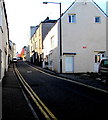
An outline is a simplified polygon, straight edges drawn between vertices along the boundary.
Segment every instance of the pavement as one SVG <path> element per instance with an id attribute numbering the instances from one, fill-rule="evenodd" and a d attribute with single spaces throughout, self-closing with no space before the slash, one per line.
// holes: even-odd
<path id="1" fill-rule="evenodd" d="M 27 102 L 24 97 L 23 93 L 19 84 L 19 82 L 17 78 L 13 69 L 13 64 L 11 64 L 6 76 L 3 78 L 2 83 L 2 120 L 34 120 L 33 114 L 32 113 L 27 103 Z"/>
<path id="2" fill-rule="evenodd" d="M 5 77 L 3 78 L 2 83 L 2 120 L 9 120 L 7 119 L 13 120 L 17 119 L 22 120 L 35 120 L 33 115 L 28 105 L 27 101 L 26 101 L 21 88 L 19 84 L 19 81 L 15 74 L 13 67 L 13 64 L 11 64 L 7 73 Z M 108 85 L 107 85 L 99 80 L 98 76 L 94 74 L 59 74 L 53 71 L 47 70 L 49 69 L 44 69 L 40 67 L 34 65 L 30 63 L 27 63 L 45 72 L 58 76 L 63 77 L 69 79 L 73 81 L 81 82 L 82 83 L 96 87 L 104 90 L 108 91 Z"/>

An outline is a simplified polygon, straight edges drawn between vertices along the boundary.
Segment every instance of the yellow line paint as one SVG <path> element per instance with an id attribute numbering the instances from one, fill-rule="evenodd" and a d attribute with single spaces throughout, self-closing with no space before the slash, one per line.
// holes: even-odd
<path id="1" fill-rule="evenodd" d="M 18 76 L 18 77 L 25 88 L 28 92 L 32 98 L 35 103 L 38 107 L 47 120 L 52 120 L 50 118 L 52 118 L 53 120 L 57 120 L 57 118 L 53 114 L 45 105 L 40 99 L 37 95 L 32 89 L 24 79 L 18 70 L 15 65 L 15 71 Z M 45 109 L 44 111 L 43 108 Z M 47 111 L 45 112 L 45 110 Z M 40 105 L 40 104 L 42 104 Z M 42 107 L 44 107 L 42 108 Z M 47 113 L 46 113 L 47 112 Z M 48 115 L 49 114 L 49 115 Z"/>

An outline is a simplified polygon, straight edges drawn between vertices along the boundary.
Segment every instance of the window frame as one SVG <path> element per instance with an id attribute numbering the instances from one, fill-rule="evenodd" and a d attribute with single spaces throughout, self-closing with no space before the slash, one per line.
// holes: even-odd
<path id="1" fill-rule="evenodd" d="M 95 16 L 94 21 L 96 23 L 101 23 L 101 16 Z M 99 18 L 99 21 L 96 21 L 96 18 Z"/>
<path id="2" fill-rule="evenodd" d="M 76 14 L 72 13 L 74 14 L 68 14 L 68 23 L 76 23 Z"/>

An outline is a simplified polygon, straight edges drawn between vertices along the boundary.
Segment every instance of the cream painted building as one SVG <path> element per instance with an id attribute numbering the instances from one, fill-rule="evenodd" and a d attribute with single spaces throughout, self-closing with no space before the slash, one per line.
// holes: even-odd
<path id="1" fill-rule="evenodd" d="M 13 58 L 16 57 L 16 44 L 14 43 L 10 40 L 9 39 L 9 43 L 8 56 L 8 64 L 10 64 L 11 63 Z"/>
<path id="2" fill-rule="evenodd" d="M 1 81 L 6 72 L 8 68 L 8 46 L 9 36 L 9 32 L 7 20 L 7 16 L 5 6 L 5 4 L 3 0 L 0 0 L 0 81 Z"/>
<path id="3" fill-rule="evenodd" d="M 107 17 L 106 15 L 96 3 L 91 0 L 76 0 L 64 13 L 61 18 L 62 24 L 62 58 L 62 72 L 65 73 L 79 73 L 94 72 L 98 72 L 98 68 L 100 59 L 105 56 L 106 48 L 106 21 Z M 60 53 L 59 48 L 60 44 L 59 41 L 59 19 L 56 25 L 53 27 L 44 40 L 43 44 L 44 48 L 43 50 L 44 52 L 44 63 L 48 64 L 47 66 L 48 68 L 57 72 L 60 72 Z"/>
<path id="4" fill-rule="evenodd" d="M 42 53 L 43 45 L 43 41 L 46 35 L 50 30 L 56 21 L 57 20 L 50 20 L 48 16 L 44 21 L 43 21 L 37 26 L 34 28 L 33 26 L 33 32 L 30 33 L 32 33 L 31 36 L 27 50 L 27 60 L 37 65 L 42 66 L 43 56 L 43 51 Z M 30 56 L 30 60 L 29 58 L 28 56 Z"/>

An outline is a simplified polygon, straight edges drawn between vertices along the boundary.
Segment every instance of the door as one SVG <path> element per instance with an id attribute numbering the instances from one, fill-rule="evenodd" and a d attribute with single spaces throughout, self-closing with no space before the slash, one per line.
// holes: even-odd
<path id="1" fill-rule="evenodd" d="M 74 57 L 72 56 L 66 56 L 65 61 L 65 72 L 74 72 Z"/>
<path id="2" fill-rule="evenodd" d="M 102 60 L 103 54 L 99 54 L 95 55 L 95 61 L 94 68 L 94 72 L 98 72 L 100 62 L 101 58 Z"/>

